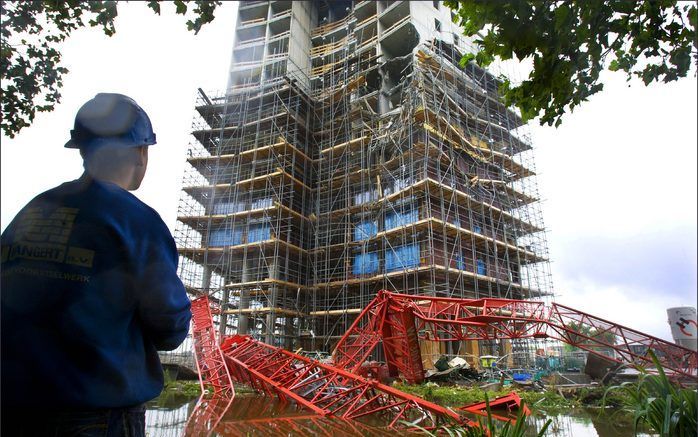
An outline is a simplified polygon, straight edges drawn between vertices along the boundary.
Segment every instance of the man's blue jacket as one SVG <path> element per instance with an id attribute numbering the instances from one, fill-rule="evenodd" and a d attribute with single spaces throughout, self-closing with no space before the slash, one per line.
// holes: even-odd
<path id="1" fill-rule="evenodd" d="M 187 334 L 191 316 L 189 300 L 177 275 L 178 256 L 172 236 L 157 213 L 134 196 L 116 185 L 83 176 L 39 195 L 23 208 L 2 235 L 1 294 L 1 390 L 3 407 L 112 408 L 136 405 L 158 396 L 163 386 L 163 374 L 156 350 L 172 350 L 182 343 Z"/>

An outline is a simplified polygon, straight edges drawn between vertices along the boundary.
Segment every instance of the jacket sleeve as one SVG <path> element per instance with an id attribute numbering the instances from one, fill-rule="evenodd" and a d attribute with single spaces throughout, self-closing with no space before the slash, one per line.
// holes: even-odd
<path id="1" fill-rule="evenodd" d="M 147 242 L 146 259 L 142 260 L 144 265 L 137 292 L 138 298 L 138 315 L 147 338 L 153 343 L 157 350 L 173 350 L 181 344 L 187 335 L 191 318 L 190 301 L 186 294 L 185 288 L 177 275 L 178 255 L 174 241 L 164 223 L 158 223 L 158 232 Z"/>

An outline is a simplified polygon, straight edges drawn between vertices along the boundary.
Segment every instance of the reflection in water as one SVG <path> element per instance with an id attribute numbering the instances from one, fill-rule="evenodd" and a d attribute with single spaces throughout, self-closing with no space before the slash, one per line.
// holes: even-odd
<path id="1" fill-rule="evenodd" d="M 275 398 L 259 396 L 238 396 L 232 401 L 220 398 L 199 401 L 184 429 L 184 436 L 206 436 L 210 435 L 229 436 L 252 436 L 305 435 L 309 436 L 322 435 L 335 437 L 350 436 L 387 436 L 392 434 L 387 430 L 370 426 L 354 420 L 348 421 L 311 414 L 291 403 L 285 403 Z"/>
<path id="2" fill-rule="evenodd" d="M 185 426 L 184 436 L 189 437 L 201 437 L 211 435 L 219 423 L 234 401 L 235 397 L 230 397 L 216 396 L 208 399 L 201 396 L 197 402 Z"/>
<path id="3" fill-rule="evenodd" d="M 186 423 L 197 401 L 194 400 L 179 406 L 159 406 L 153 403 L 148 405 L 146 412 L 146 435 L 156 437 L 178 437 L 182 435 Z"/>
<path id="4" fill-rule="evenodd" d="M 220 436 L 275 436 L 284 435 L 341 437 L 376 436 L 394 436 L 396 432 L 355 421 L 348 421 L 314 415 L 292 403 L 284 403 L 275 398 L 256 395 L 237 395 L 229 405 L 227 401 L 213 402 L 209 400 L 197 406 L 197 399 L 181 399 L 164 402 L 160 399 L 150 404 L 146 414 L 146 432 L 148 436 L 158 437 L 201 436 L 213 435 Z M 548 417 L 553 420 L 545 435 L 556 437 L 633 437 L 632 423 L 607 414 L 598 415 L 598 410 L 589 410 L 575 410 L 563 415 L 549 416 L 531 416 L 528 420 L 531 425 L 529 435 L 535 435 Z M 649 436 L 649 434 L 637 434 L 641 436 Z"/>
<path id="5" fill-rule="evenodd" d="M 568 414 L 552 416 L 531 416 L 528 420 L 531 425 L 529 435 L 533 436 L 541 429 L 546 420 L 551 419 L 551 423 L 546 432 L 546 436 L 557 437 L 629 437 L 634 436 L 632 423 L 630 419 L 626 418 L 621 418 L 608 412 L 603 412 L 597 409 L 582 409 L 569 411 Z M 652 434 L 638 433 L 637 437 L 647 437 Z"/>

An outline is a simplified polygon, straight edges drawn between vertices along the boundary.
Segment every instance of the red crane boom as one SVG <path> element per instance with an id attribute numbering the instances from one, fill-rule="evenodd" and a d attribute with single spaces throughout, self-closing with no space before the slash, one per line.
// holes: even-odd
<path id="1" fill-rule="evenodd" d="M 192 317 L 192 333 L 196 364 L 200 379 L 202 393 L 204 393 L 204 381 L 212 387 L 214 396 L 230 397 L 234 396 L 234 389 L 229 371 L 225 363 L 221 349 L 217 340 L 208 297 L 204 296 L 193 300 L 191 305 Z"/>
<path id="2" fill-rule="evenodd" d="M 662 366 L 680 376 L 696 378 L 698 366 L 698 354 L 694 351 L 589 314 L 555 303 L 548 305 L 542 302 L 492 298 L 478 299 L 465 299 L 407 295 L 382 290 L 372 302 L 367 306 L 338 343 L 333 354 L 335 366 L 355 372 L 381 342 L 391 376 L 400 374 L 410 382 L 421 382 L 424 376 L 419 349 L 419 339 L 438 341 L 549 338 L 558 340 L 619 363 L 627 364 L 652 365 L 651 357 L 646 352 L 651 350 L 655 352 Z M 599 349 L 614 350 L 614 356 L 605 356 Z"/>
<path id="3" fill-rule="evenodd" d="M 235 335 L 224 340 L 222 349 L 233 379 L 268 394 L 275 394 L 283 400 L 292 400 L 319 415 L 356 420 L 370 415 L 375 420 L 380 420 L 384 426 L 391 428 L 412 428 L 406 422 L 415 424 L 425 429 L 434 429 L 444 424 L 459 424 L 469 426 L 477 426 L 474 422 L 455 412 L 383 384 L 374 379 L 364 378 L 355 374 L 258 341 L 248 336 Z"/>

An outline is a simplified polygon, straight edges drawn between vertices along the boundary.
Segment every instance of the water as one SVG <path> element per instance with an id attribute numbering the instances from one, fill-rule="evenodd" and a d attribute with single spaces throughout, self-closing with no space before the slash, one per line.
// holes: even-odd
<path id="1" fill-rule="evenodd" d="M 528 419 L 534 429 L 528 434 L 533 435 L 544 425 L 542 424 L 548 419 L 553 420 L 546 432 L 545 436 L 564 437 L 629 437 L 634 436 L 632 421 L 629 417 L 622 418 L 617 415 L 614 416 L 611 411 L 601 413 L 599 409 L 578 409 L 569 411 L 564 414 L 553 415 L 545 417 L 535 416 Z M 636 435 L 647 437 L 653 434 L 639 433 Z"/>
<path id="2" fill-rule="evenodd" d="M 395 431 L 390 431 L 354 421 L 346 421 L 321 417 L 313 414 L 292 404 L 283 403 L 274 398 L 254 394 L 237 396 L 229 406 L 221 404 L 213 405 L 204 403 L 197 408 L 197 399 L 182 397 L 159 398 L 148 406 L 146 417 L 146 435 L 153 437 L 177 437 L 183 435 L 186 429 L 189 436 L 206 436 L 212 428 L 216 431 L 210 435 L 225 436 L 294 436 L 298 435 L 309 436 L 321 435 L 334 437 L 347 436 L 396 436 Z M 632 425 L 628 418 L 620 418 L 609 413 L 599 413 L 599 409 L 579 409 L 552 416 L 534 415 L 528 419 L 530 435 L 534 435 L 547 419 L 553 420 L 547 431 L 545 436 L 562 437 L 630 437 L 634 435 Z M 650 434 L 637 434 L 644 437 Z M 225 410 L 225 414 L 219 414 Z"/>

